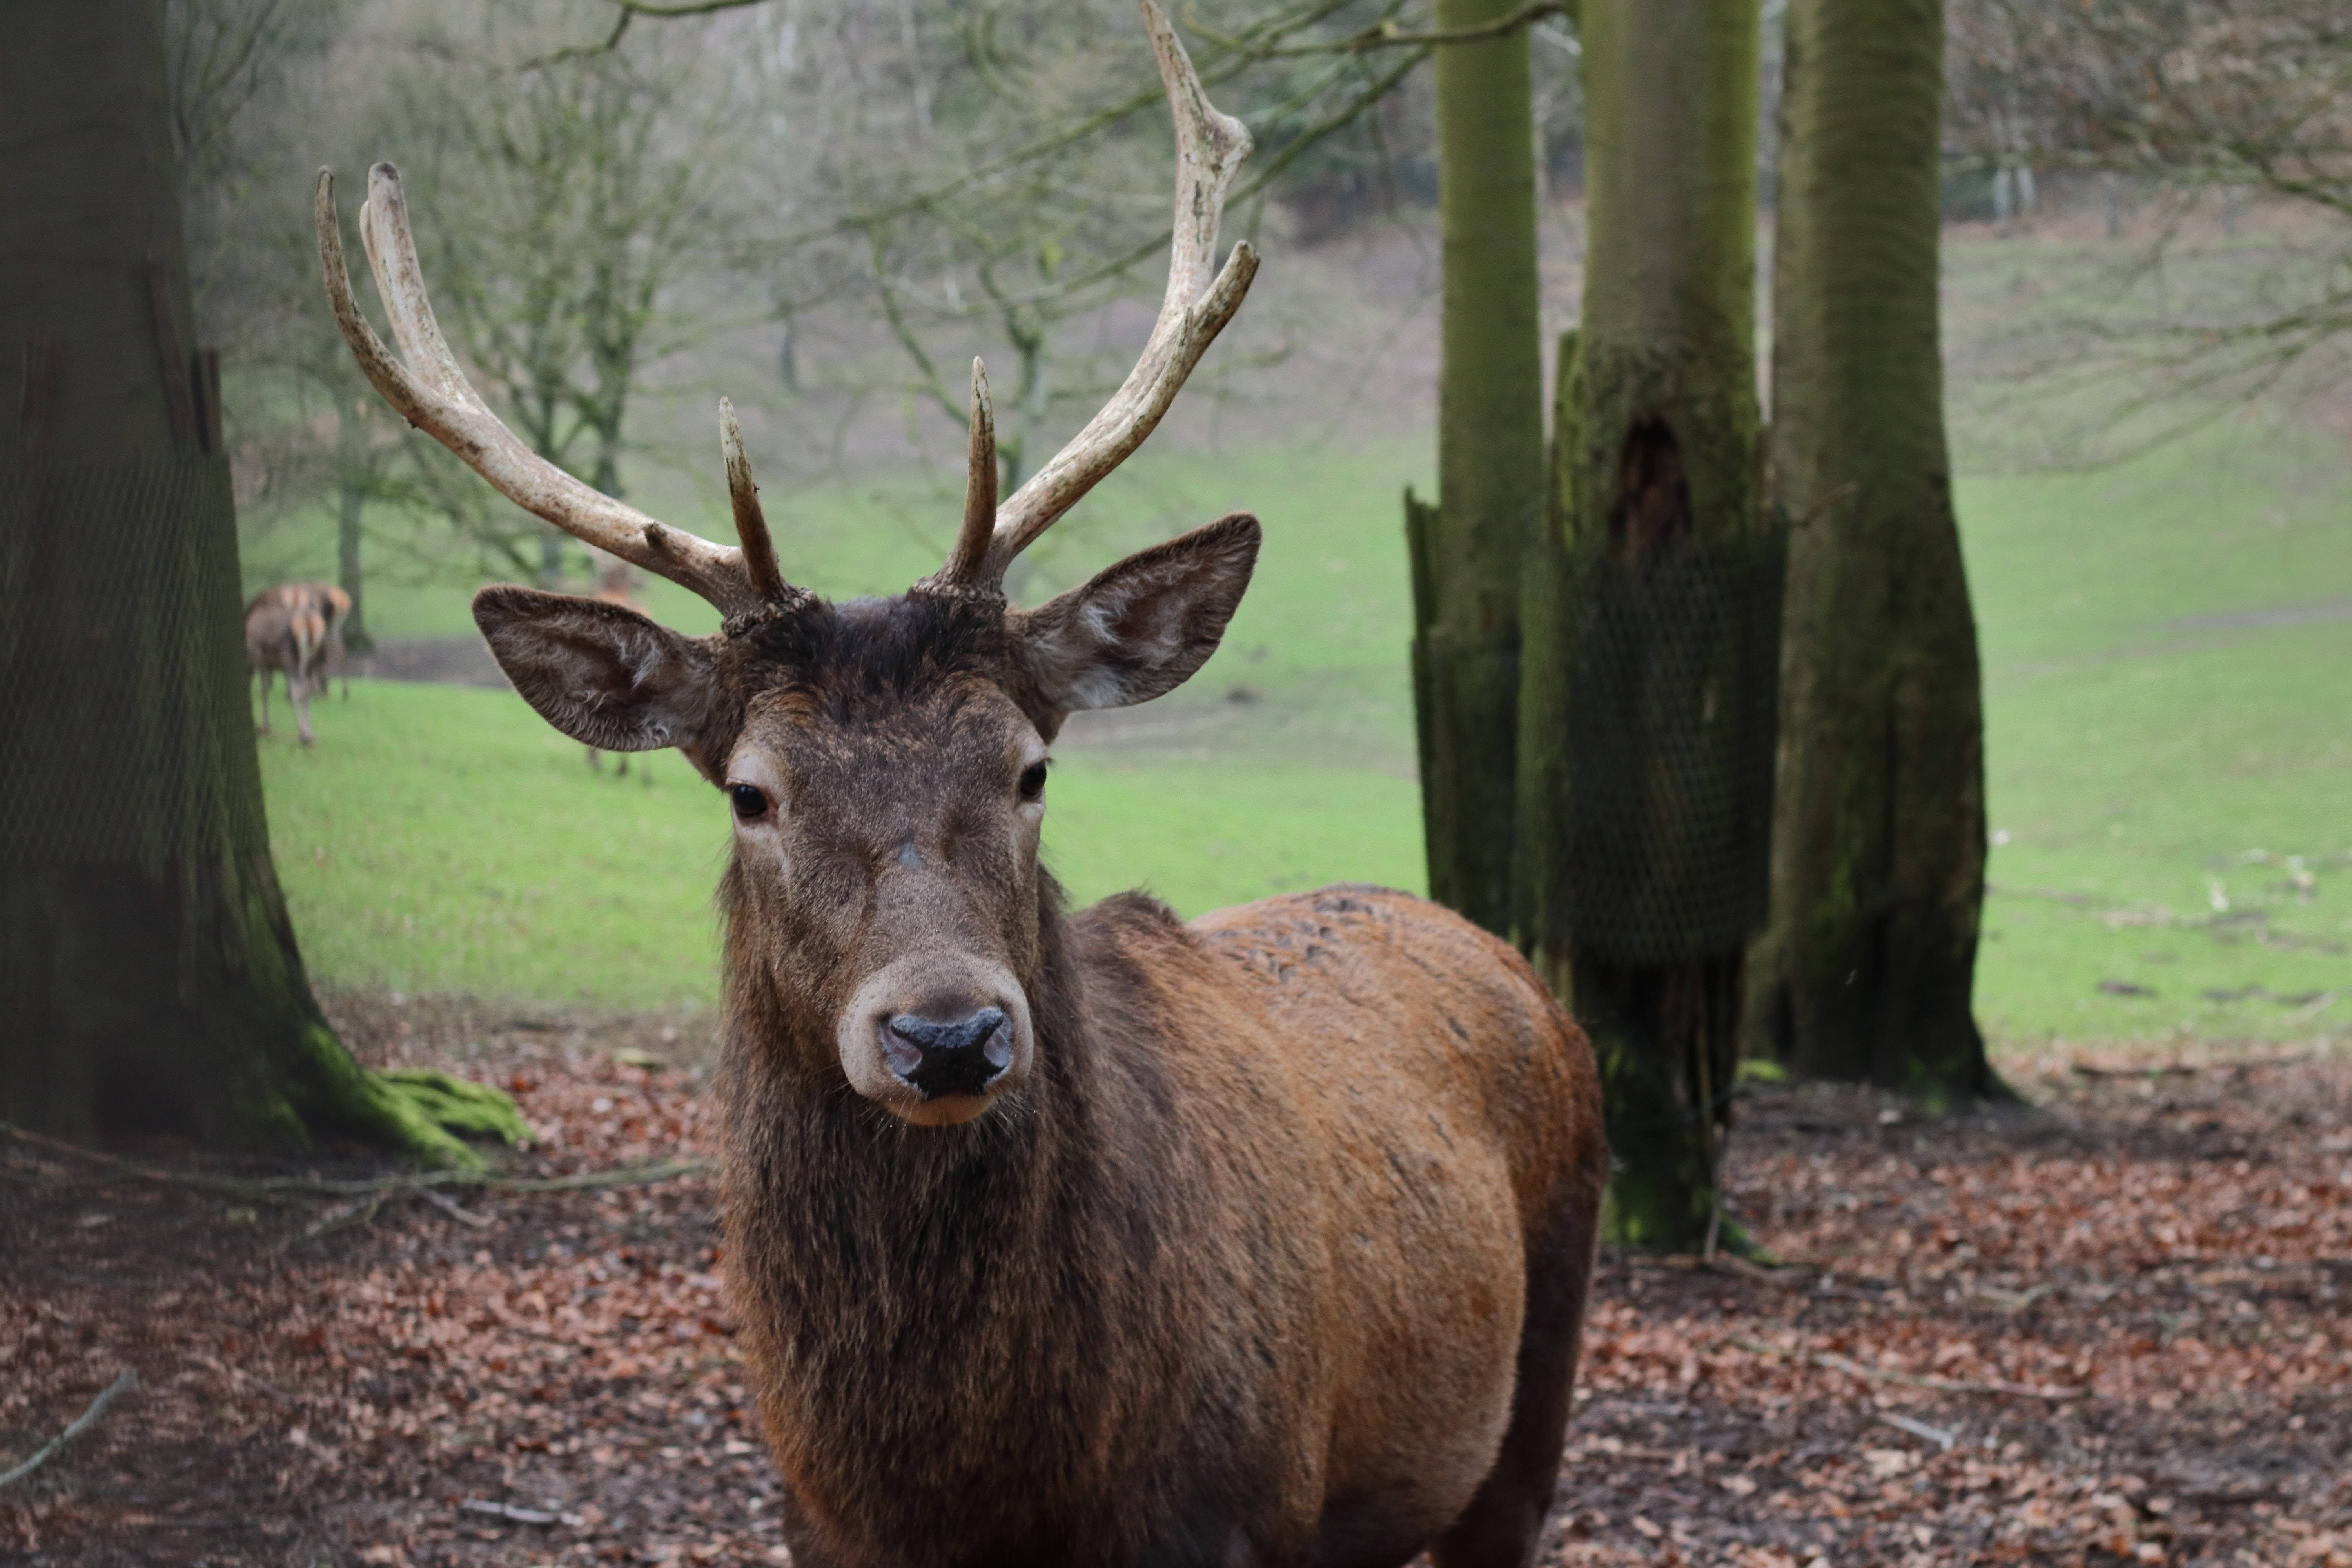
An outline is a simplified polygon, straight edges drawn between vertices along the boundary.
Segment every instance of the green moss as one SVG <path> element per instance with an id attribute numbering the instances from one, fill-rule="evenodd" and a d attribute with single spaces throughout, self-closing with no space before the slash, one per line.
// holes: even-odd
<path id="1" fill-rule="evenodd" d="M 470 1171 L 482 1168 L 483 1159 L 394 1084 L 360 1067 L 323 1025 L 310 1026 L 302 1036 L 300 1058 L 289 1075 L 296 1086 L 296 1109 L 313 1133 L 348 1136 L 433 1166 Z"/>
<path id="2" fill-rule="evenodd" d="M 467 1137 L 498 1139 L 513 1147 L 531 1136 L 531 1129 L 520 1114 L 510 1097 L 497 1088 L 433 1069 L 394 1069 L 376 1075 L 377 1079 L 442 1129 Z"/>

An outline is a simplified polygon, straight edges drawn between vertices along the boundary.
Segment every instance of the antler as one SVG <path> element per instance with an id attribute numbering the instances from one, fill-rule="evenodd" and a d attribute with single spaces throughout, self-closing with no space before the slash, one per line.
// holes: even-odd
<path id="1" fill-rule="evenodd" d="M 964 513 L 959 535 L 944 566 L 933 582 L 934 586 L 967 587 L 977 584 L 985 566 L 997 515 L 998 479 L 992 407 L 982 360 L 974 358 L 970 399 L 967 487 Z"/>
<path id="2" fill-rule="evenodd" d="M 406 363 L 389 351 L 360 311 L 350 283 L 330 171 L 320 170 L 314 215 L 326 287 L 338 326 L 363 372 L 381 395 L 411 424 L 440 441 L 509 500 L 587 543 L 687 587 L 730 616 L 752 610 L 790 594 L 778 569 L 730 408 L 722 410 L 722 441 L 742 549 L 727 548 L 664 524 L 578 480 L 532 450 L 503 424 L 467 381 L 435 319 L 412 237 L 398 171 L 386 162 L 370 170 L 370 194 L 361 211 L 361 228 L 380 294 Z"/>
<path id="3" fill-rule="evenodd" d="M 1238 309 L 1258 266 L 1249 245 L 1237 243 L 1222 270 L 1211 275 L 1224 195 L 1253 145 L 1245 126 L 1211 106 L 1186 53 L 1155 0 L 1139 0 L 1174 121 L 1178 159 L 1171 269 L 1162 305 L 1148 343 L 1128 378 L 1099 413 L 1004 503 L 994 508 L 993 428 L 983 379 L 975 366 L 965 524 L 944 567 L 920 586 L 936 591 L 998 592 L 1011 561 L 1138 448 L 1157 426 L 1200 358 Z M 983 538 L 978 520 L 993 511 L 993 521 Z"/>

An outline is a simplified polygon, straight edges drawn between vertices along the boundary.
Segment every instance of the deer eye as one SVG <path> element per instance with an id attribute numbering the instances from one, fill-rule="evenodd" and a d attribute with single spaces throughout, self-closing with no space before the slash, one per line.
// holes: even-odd
<path id="1" fill-rule="evenodd" d="M 764 792 L 755 785 L 740 784 L 728 786 L 728 792 L 735 816 L 740 820 L 747 822 L 756 820 L 767 813 L 770 803 Z"/>
<path id="2" fill-rule="evenodd" d="M 1018 782 L 1019 798 L 1025 803 L 1032 803 L 1041 799 L 1047 775 L 1047 762 L 1040 761 L 1032 764 L 1023 772 Z"/>

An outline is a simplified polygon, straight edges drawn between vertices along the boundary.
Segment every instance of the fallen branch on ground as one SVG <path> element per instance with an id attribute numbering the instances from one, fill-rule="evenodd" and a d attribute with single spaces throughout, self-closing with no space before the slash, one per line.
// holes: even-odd
<path id="1" fill-rule="evenodd" d="M 460 1510 L 488 1515 L 514 1522 L 535 1525 L 547 1525 L 560 1522 L 575 1527 L 584 1522 L 582 1516 L 562 1511 L 528 1509 L 502 1502 L 478 1499 L 467 1499 L 459 1504 Z"/>
<path id="2" fill-rule="evenodd" d="M 1872 1367 L 1832 1352 L 1790 1352 L 1751 1340 L 1735 1339 L 1727 1342 L 1750 1353 L 1789 1359 L 1864 1379 L 1953 1394 L 1991 1394 L 2038 1399 L 2059 1404 L 2084 1396 L 2087 1390 L 2044 1388 L 2002 1380 L 1963 1380 Z"/>
<path id="3" fill-rule="evenodd" d="M 471 1228 L 489 1228 L 497 1223 L 492 1217 L 463 1207 L 444 1194 L 428 1187 L 415 1190 L 412 1195 L 423 1200 Z"/>
<path id="4" fill-rule="evenodd" d="M 1881 1423 L 1937 1444 L 1943 1451 L 1949 1452 L 1957 1442 L 1957 1433 L 1932 1426 L 1894 1412 L 1881 1411 L 1875 1413 L 1875 1419 Z"/>
<path id="5" fill-rule="evenodd" d="M 282 1253 L 299 1242 L 316 1239 L 341 1229 L 369 1223 L 382 1207 L 384 1199 L 382 1194 L 344 1205 L 331 1211 L 299 1232 L 280 1241 L 270 1250 Z"/>
<path id="6" fill-rule="evenodd" d="M 65 1444 L 95 1423 L 114 1399 L 135 1385 L 138 1378 L 133 1371 L 126 1369 L 105 1389 L 99 1394 L 82 1414 L 57 1436 L 20 1465 L 0 1475 L 0 1487 L 4 1487 L 34 1472 L 63 1447 Z"/>
<path id="7" fill-rule="evenodd" d="M 300 1403 L 293 1395 L 268 1381 L 241 1368 L 227 1365 L 218 1358 L 207 1355 L 198 1355 L 194 1358 L 197 1363 L 216 1372 L 234 1390 L 238 1384 L 250 1384 L 284 1405 L 293 1406 Z"/>
<path id="8" fill-rule="evenodd" d="M 2282 1057 L 2207 1064 L 2167 1063 L 2136 1067 L 2106 1067 L 2078 1061 L 2072 1064 L 2072 1070 L 2079 1076 L 2095 1079 L 2132 1079 L 2191 1076 L 2205 1072 L 2239 1073 L 2251 1070 L 2299 1065 L 2311 1059 L 2308 1052 Z"/>
<path id="9" fill-rule="evenodd" d="M 1643 1267 L 1696 1272 L 1711 1272 L 1748 1279 L 1791 1289 L 1806 1289 L 1805 1274 L 1824 1272 L 1816 1265 L 1794 1260 L 1766 1265 L 1725 1250 L 1710 1256 L 1697 1253 L 1630 1254 L 1624 1258 L 1628 1267 Z"/>
<path id="10" fill-rule="evenodd" d="M 0 1135 L 82 1159 L 140 1179 L 190 1186 L 242 1196 L 281 1199 L 288 1195 L 358 1196 L 407 1193 L 427 1194 L 433 1187 L 461 1186 L 511 1193 L 547 1193 L 656 1184 L 709 1171 L 708 1161 L 661 1161 L 644 1165 L 547 1178 L 504 1177 L 484 1173 L 436 1171 L 368 1179 L 341 1180 L 315 1177 L 238 1178 L 169 1171 L 88 1149 L 0 1121 Z"/>
<path id="11" fill-rule="evenodd" d="M 2012 1314 L 2024 1310 L 2043 1297 L 2053 1293 L 2061 1288 L 2054 1283 L 2043 1282 L 2021 1290 L 2009 1290 L 1989 1286 L 1979 1286 L 1973 1292 L 1975 1297 L 1999 1306 Z"/>

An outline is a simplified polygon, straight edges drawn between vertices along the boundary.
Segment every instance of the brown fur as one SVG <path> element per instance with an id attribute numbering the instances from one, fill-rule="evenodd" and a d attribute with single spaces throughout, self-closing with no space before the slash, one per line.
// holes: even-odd
<path id="1" fill-rule="evenodd" d="M 245 616 L 245 635 L 249 662 L 260 685 L 261 732 L 269 732 L 268 708 L 273 674 L 283 672 L 301 744 L 314 742 L 308 700 L 314 691 L 325 689 L 330 679 L 343 670 L 343 627 L 352 607 L 352 597 L 337 585 L 298 582 L 278 584 L 259 592 L 248 605 Z"/>
<path id="2" fill-rule="evenodd" d="M 597 573 L 596 600 L 641 614 L 646 608 L 637 595 L 643 581 L 643 574 L 625 561 L 592 551 L 602 557 Z M 602 771 L 602 752 L 593 743 L 583 746 L 586 762 L 593 771 Z M 618 753 L 614 771 L 617 775 L 625 776 L 629 770 L 629 754 Z"/>
<path id="3" fill-rule="evenodd" d="M 1233 519 L 1122 564 L 1036 613 L 927 594 L 835 606 L 806 600 L 714 639 L 685 639 L 614 607 L 509 588 L 485 591 L 476 613 L 518 689 L 566 732 L 601 745 L 683 744 L 718 783 L 764 792 L 762 812 L 741 821 L 727 880 L 726 1219 L 754 1388 L 787 1496 L 786 1535 L 803 1568 L 1023 1568 L 1057 1564 L 1402 1564 L 1428 1545 L 1443 1568 L 1514 1568 L 1528 1562 L 1554 1487 L 1606 1161 L 1596 1078 L 1584 1039 L 1510 948 L 1436 906 L 1383 889 L 1339 887 L 1218 912 L 1189 926 L 1136 893 L 1067 917 L 1037 855 L 1039 813 L 1019 783 L 1071 707 L 1164 691 L 1213 650 L 1255 557 L 1255 523 Z M 982 1092 L 925 1099 L 891 1076 L 875 1022 L 905 1011 L 951 1019 L 987 1001 L 1008 1012 L 1013 1062 Z"/>

